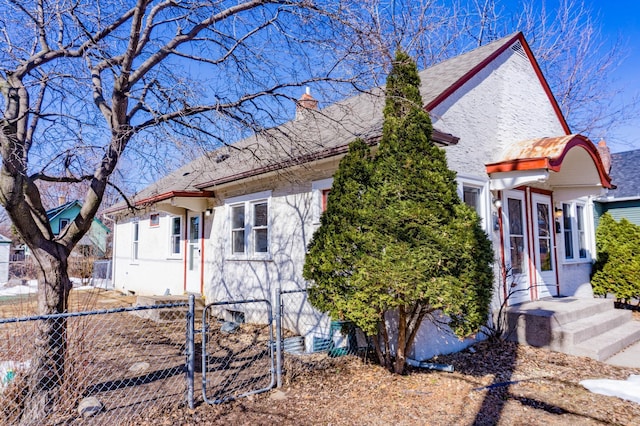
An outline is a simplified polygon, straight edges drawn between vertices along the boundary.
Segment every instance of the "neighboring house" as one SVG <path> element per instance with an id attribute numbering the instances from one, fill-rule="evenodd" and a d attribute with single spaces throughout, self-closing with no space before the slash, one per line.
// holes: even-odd
<path id="1" fill-rule="evenodd" d="M 167 176 L 137 194 L 133 202 L 143 209 L 133 214 L 123 203 L 108 209 L 109 217 L 115 220 L 113 278 L 116 289 L 137 294 L 202 294 L 208 302 L 254 298 L 270 298 L 275 288 L 294 289 L 307 287 L 302 275 L 306 249 L 319 220 L 339 162 L 353 138 L 362 137 L 374 145 L 381 134 L 384 90 L 376 89 L 318 110 L 316 101 L 307 93 L 300 99 L 295 120 L 203 156 Z M 435 142 L 445 150 L 450 168 L 458 172 L 459 197 L 477 210 L 493 243 L 496 261 L 496 305 L 510 292 L 510 304 L 559 295 L 592 296 L 589 278 L 593 246 L 593 198 L 612 185 L 595 145 L 584 136 L 572 134 L 522 34 L 517 33 L 445 61 L 421 72 L 423 101 L 433 120 Z M 468 345 L 426 323 L 421 328 L 411 357 L 424 360 L 438 353 L 457 351 Z M 304 336 L 319 330 L 297 330 Z"/>
<path id="2" fill-rule="evenodd" d="M 11 250 L 12 240 L 0 234 L 0 284 L 5 283 L 9 281 L 9 265 Z"/>
<path id="3" fill-rule="evenodd" d="M 609 189 L 605 195 L 596 199 L 595 207 L 596 219 L 596 224 L 600 216 L 607 212 L 617 221 L 625 218 L 636 225 L 640 225 L 640 149 L 630 151 L 611 154 L 611 168 L 610 175 L 617 188 L 613 189 Z"/>
<path id="4" fill-rule="evenodd" d="M 94 218 L 90 229 L 80 241 L 77 246 L 83 253 L 100 258 L 105 256 L 107 252 L 107 247 L 108 235 L 111 231 L 98 218 Z M 49 210 L 46 212 L 54 235 L 58 235 L 63 232 L 66 226 L 75 219 L 81 209 L 82 205 L 78 200 L 63 203 L 59 206 Z"/>

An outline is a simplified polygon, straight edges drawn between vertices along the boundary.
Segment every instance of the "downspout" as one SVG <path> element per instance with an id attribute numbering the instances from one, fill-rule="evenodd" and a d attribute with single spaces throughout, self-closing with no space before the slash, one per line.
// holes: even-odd
<path id="1" fill-rule="evenodd" d="M 112 282 L 114 290 L 116 288 L 115 283 L 116 263 L 115 261 L 116 247 L 115 243 L 117 234 L 117 222 L 114 218 L 109 217 L 107 213 L 103 213 L 102 217 L 107 220 L 111 222 L 113 225 L 112 249 L 112 253 L 111 276 Z"/>
<path id="2" fill-rule="evenodd" d="M 189 238 L 188 229 L 189 226 L 188 221 L 188 211 L 185 207 L 184 211 L 183 222 L 184 222 L 183 233 L 183 248 L 184 252 L 183 257 L 183 291 L 186 295 L 187 291 L 187 279 L 188 253 L 188 249 L 189 245 L 188 236 Z"/>
<path id="3" fill-rule="evenodd" d="M 204 272 L 205 260 L 204 262 L 205 248 L 204 238 L 205 232 L 205 212 L 201 212 L 201 226 L 199 238 L 200 238 L 200 287 L 200 295 L 202 296 L 204 293 L 203 288 L 204 290 Z"/>

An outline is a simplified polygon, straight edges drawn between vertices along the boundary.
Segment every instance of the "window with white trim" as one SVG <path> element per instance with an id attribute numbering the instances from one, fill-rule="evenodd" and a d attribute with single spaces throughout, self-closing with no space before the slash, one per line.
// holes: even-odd
<path id="1" fill-rule="evenodd" d="M 585 205 L 581 203 L 573 202 L 571 203 L 562 203 L 563 227 L 564 251 L 565 259 L 571 261 L 585 261 L 590 260 L 587 245 L 585 213 Z"/>
<path id="2" fill-rule="evenodd" d="M 486 181 L 473 176 L 466 176 L 459 174 L 457 175 L 458 194 L 461 200 L 476 211 L 481 220 L 481 225 L 486 232 L 488 232 L 487 225 L 487 212 L 488 204 L 486 199 L 487 197 Z"/>
<path id="3" fill-rule="evenodd" d="M 181 256 L 182 238 L 182 230 L 181 217 L 177 216 L 175 217 L 171 217 L 170 221 L 171 225 L 170 246 L 170 256 Z"/>
<path id="4" fill-rule="evenodd" d="M 482 213 L 480 199 L 481 188 L 463 185 L 463 199 L 464 203 L 473 208 L 477 213 L 482 218 Z"/>
<path id="5" fill-rule="evenodd" d="M 132 235 L 132 260 L 136 262 L 139 258 L 139 222 L 135 221 L 137 222 L 133 222 Z"/>
<path id="6" fill-rule="evenodd" d="M 269 253 L 269 240 L 270 236 L 269 225 L 269 199 L 270 193 L 253 194 L 256 198 L 252 200 L 251 195 L 228 200 L 229 209 L 230 233 L 230 250 L 232 255 L 237 257 L 260 258 L 268 257 Z"/>

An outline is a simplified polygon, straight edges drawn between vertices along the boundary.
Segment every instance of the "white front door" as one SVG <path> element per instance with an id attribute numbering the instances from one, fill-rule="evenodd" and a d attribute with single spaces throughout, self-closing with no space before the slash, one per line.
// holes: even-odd
<path id="1" fill-rule="evenodd" d="M 537 291 L 537 298 L 557 296 L 557 287 L 553 243 L 554 233 L 552 208 L 550 196 L 536 193 L 535 192 L 532 196 L 533 241 L 534 239 L 534 255 L 536 271 L 533 277 L 536 280 L 534 284 Z"/>
<path id="2" fill-rule="evenodd" d="M 529 262 L 527 232 L 525 193 L 522 191 L 504 191 L 502 211 L 503 213 L 503 222 L 505 239 L 506 295 L 510 304 L 522 303 L 531 300 L 529 273 Z"/>
<path id="3" fill-rule="evenodd" d="M 202 230 L 200 214 L 196 212 L 189 212 L 187 216 L 187 242 L 186 265 L 186 271 L 185 276 L 186 282 L 185 289 L 187 293 L 192 293 L 201 294 L 201 236 Z"/>

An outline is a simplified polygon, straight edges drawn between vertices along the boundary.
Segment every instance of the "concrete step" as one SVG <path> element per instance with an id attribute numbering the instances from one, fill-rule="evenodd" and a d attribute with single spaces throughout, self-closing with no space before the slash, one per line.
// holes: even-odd
<path id="1" fill-rule="evenodd" d="M 510 323 L 517 318 L 525 315 L 539 318 L 537 322 L 544 322 L 555 328 L 564 324 L 590 317 L 596 314 L 614 309 L 614 301 L 611 299 L 582 299 L 567 297 L 565 298 L 548 298 L 509 307 L 508 314 L 510 319 Z"/>
<path id="2" fill-rule="evenodd" d="M 562 352 L 568 350 L 573 346 L 623 325 L 632 320 L 632 315 L 630 311 L 615 309 L 611 309 L 606 311 L 594 314 L 594 315 L 571 322 L 563 324 L 558 327 L 552 327 L 552 338 L 549 347 L 550 349 Z"/>
<path id="3" fill-rule="evenodd" d="M 626 323 L 592 338 L 585 340 L 579 344 L 573 346 L 567 353 L 574 355 L 590 357 L 599 361 L 603 361 L 611 357 L 636 342 L 640 341 L 640 322 L 636 321 L 628 321 Z"/>

